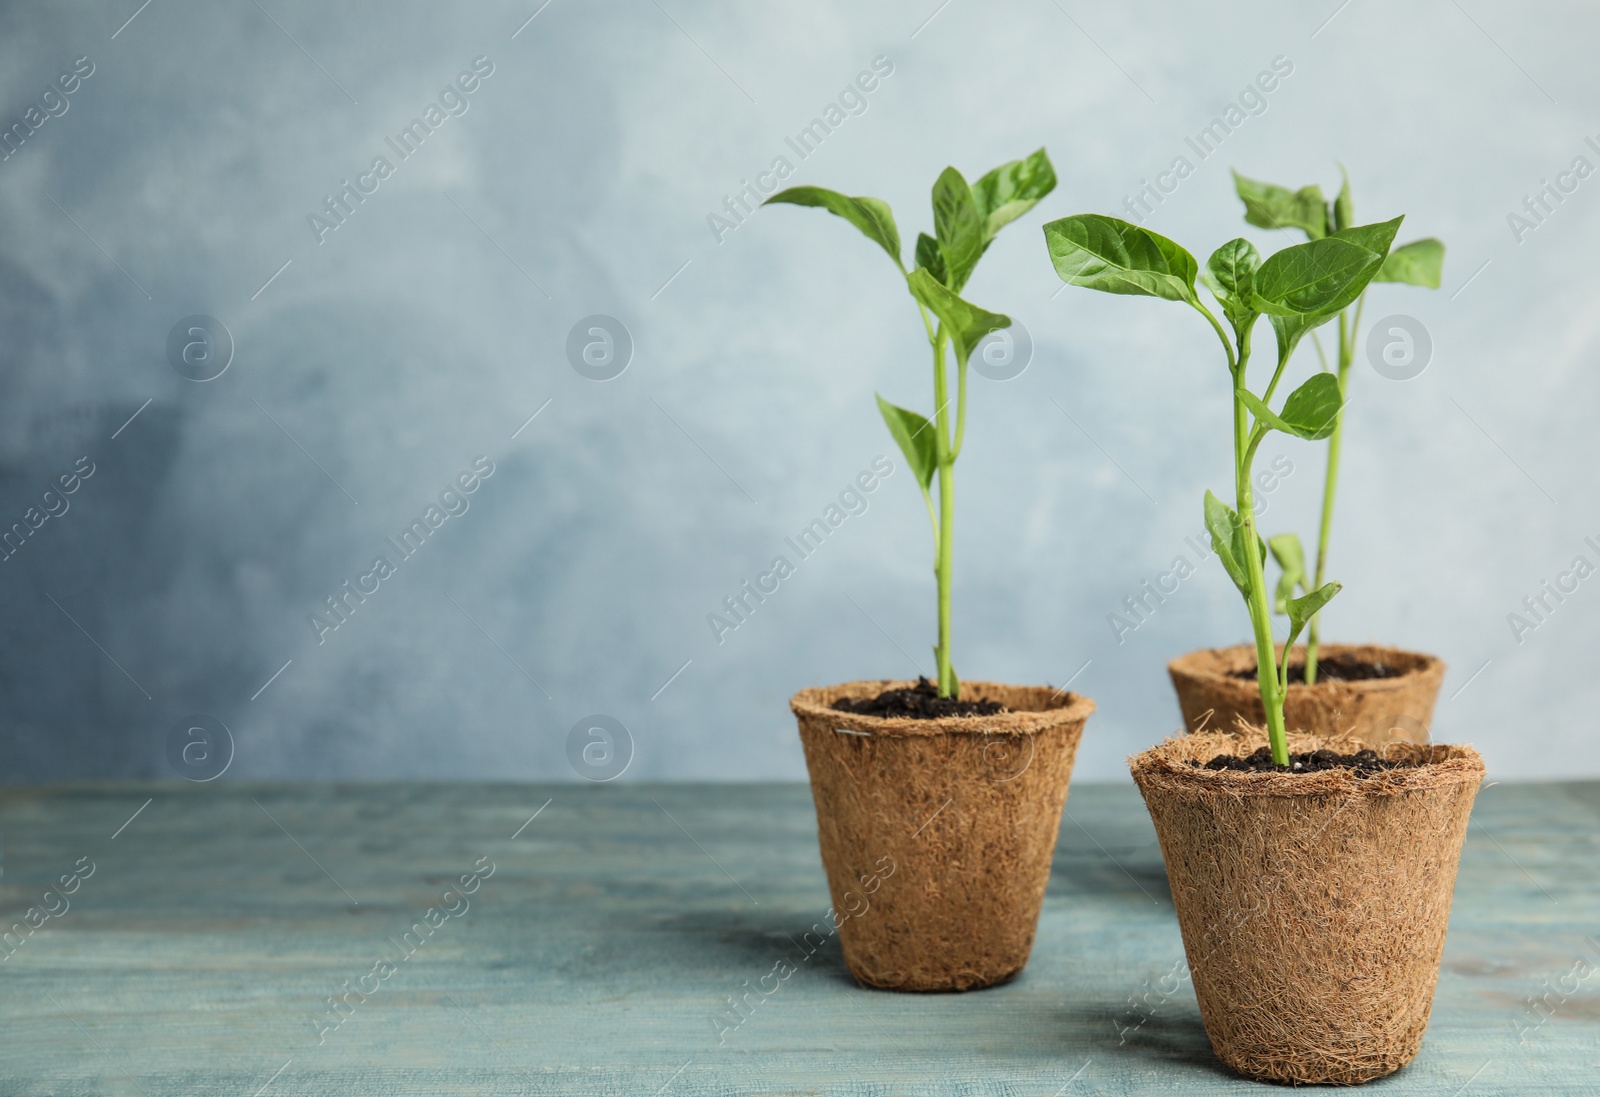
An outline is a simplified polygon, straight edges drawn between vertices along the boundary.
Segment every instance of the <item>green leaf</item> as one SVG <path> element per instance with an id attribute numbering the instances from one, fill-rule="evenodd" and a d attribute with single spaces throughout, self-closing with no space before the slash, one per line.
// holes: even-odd
<path id="1" fill-rule="evenodd" d="M 1254 276 L 1262 260 L 1253 244 L 1242 238 L 1237 238 L 1219 247 L 1208 260 L 1206 271 L 1207 283 L 1223 307 L 1226 316 L 1242 340 L 1244 331 L 1258 314 L 1251 306 Z"/>
<path id="2" fill-rule="evenodd" d="M 926 490 L 930 484 L 937 466 L 935 428 L 927 419 L 912 411 L 894 405 L 877 396 L 877 403 L 890 432 L 899 446 L 920 485 Z"/>
<path id="3" fill-rule="evenodd" d="M 1247 390 L 1241 388 L 1237 394 L 1240 399 L 1260 423 L 1264 423 L 1269 429 L 1274 429 L 1286 433 L 1294 433 L 1290 425 L 1274 412 L 1262 401 Z"/>
<path id="4" fill-rule="evenodd" d="M 1338 312 L 1355 300 L 1381 266 L 1382 255 L 1347 239 L 1325 238 L 1282 249 L 1265 260 L 1255 275 L 1253 305 L 1259 311 L 1274 315 L 1322 316 Z"/>
<path id="5" fill-rule="evenodd" d="M 936 238 L 943 256 L 947 277 L 939 280 L 953 290 L 959 291 L 969 278 L 984 249 L 983 219 L 971 189 L 957 169 L 948 166 L 937 179 L 932 190 L 932 200 Z"/>
<path id="6" fill-rule="evenodd" d="M 919 233 L 915 251 L 915 266 L 926 268 L 942 284 L 948 284 L 943 255 L 936 240 L 925 233 Z"/>
<path id="7" fill-rule="evenodd" d="M 1206 272 L 1209 277 L 1209 283 L 1219 295 L 1249 301 L 1253 277 L 1261 262 L 1261 257 L 1253 244 L 1243 238 L 1236 238 L 1218 248 L 1208 260 Z"/>
<path id="8" fill-rule="evenodd" d="M 1285 188 L 1247 178 L 1234 171 L 1236 192 L 1246 206 L 1246 223 L 1265 228 L 1300 228 L 1312 240 L 1323 238 L 1328 234 L 1328 209 L 1319 186 L 1311 185 L 1292 192 Z"/>
<path id="9" fill-rule="evenodd" d="M 1333 206 L 1333 226 L 1335 230 L 1343 230 L 1353 225 L 1353 198 L 1351 194 L 1348 174 L 1341 163 L 1340 167 L 1342 179 L 1341 188 Z"/>
<path id="10" fill-rule="evenodd" d="M 971 188 L 980 213 L 984 219 L 984 242 L 991 241 L 1002 227 L 1024 214 L 1055 188 L 1057 177 L 1045 151 L 1042 147 L 1025 159 L 1006 163 L 985 174 Z"/>
<path id="11" fill-rule="evenodd" d="M 1274 612 L 1285 613 L 1287 599 L 1293 596 L 1296 588 L 1305 585 L 1307 579 L 1303 549 L 1297 534 L 1289 533 L 1270 537 L 1268 544 L 1272 555 L 1282 571 L 1276 590 Z"/>
<path id="12" fill-rule="evenodd" d="M 959 362 L 964 365 L 979 341 L 990 332 L 1010 326 L 1012 320 L 1007 316 L 986 311 L 966 301 L 940 283 L 928 270 L 919 267 L 906 277 L 912 295 L 940 319 L 943 330 L 954 342 Z"/>
<path id="13" fill-rule="evenodd" d="M 768 198 L 763 204 L 783 203 L 823 208 L 849 221 L 885 250 L 897 264 L 901 266 L 899 234 L 889 205 L 880 199 L 868 197 L 851 197 L 825 188 L 810 186 L 800 186 L 786 189 Z"/>
<path id="14" fill-rule="evenodd" d="M 1282 413 L 1274 413 L 1262 401 L 1246 390 L 1240 390 L 1239 398 L 1259 420 L 1271 428 L 1307 440 L 1320 440 L 1331 436 L 1343 401 L 1339 383 L 1334 373 L 1316 373 L 1293 392 L 1286 401 Z"/>
<path id="15" fill-rule="evenodd" d="M 1330 581 L 1317 589 L 1301 597 L 1288 599 L 1286 605 L 1290 623 L 1290 628 L 1285 650 L 1287 654 L 1300 633 L 1310 621 L 1342 588 L 1342 583 L 1335 581 Z"/>
<path id="16" fill-rule="evenodd" d="M 1343 395 L 1337 377 L 1331 373 L 1317 373 L 1292 392 L 1285 402 L 1280 417 L 1287 424 L 1289 433 L 1306 440 L 1319 440 L 1329 437 L 1332 433 L 1343 405 Z"/>
<path id="17" fill-rule="evenodd" d="M 1333 238 L 1348 241 L 1375 253 L 1382 257 L 1388 254 L 1401 223 L 1404 219 L 1403 215 L 1389 221 L 1360 226 L 1345 228 L 1333 234 Z M 1381 270 L 1382 261 L 1378 265 Z"/>
<path id="18" fill-rule="evenodd" d="M 1331 320 L 1338 313 L 1334 312 L 1315 316 L 1287 315 L 1271 315 L 1269 319 L 1277 336 L 1278 358 L 1280 362 L 1287 360 L 1303 337 L 1309 332 Z"/>
<path id="19" fill-rule="evenodd" d="M 1237 514 L 1229 507 L 1208 490 L 1204 502 L 1205 522 L 1212 541 L 1212 546 L 1227 573 L 1241 593 L 1248 598 L 1250 586 L 1247 572 L 1241 563 L 1242 553 L 1237 553 L 1236 549 L 1241 547 L 1243 530 Z"/>
<path id="20" fill-rule="evenodd" d="M 1263 270 L 1281 256 L 1287 256 L 1271 273 L 1274 278 L 1296 277 L 1315 279 L 1315 263 L 1327 263 L 1329 278 L 1320 285 L 1308 284 L 1290 299 L 1297 305 L 1314 304 L 1319 293 L 1333 293 L 1322 308 L 1304 312 L 1292 309 L 1277 312 L 1265 301 L 1258 299 L 1255 304 L 1264 311 L 1272 312 L 1271 320 L 1277 336 L 1279 360 L 1285 361 L 1306 333 L 1326 322 L 1354 300 L 1383 266 L 1384 258 L 1402 218 L 1393 221 L 1343 229 L 1327 239 L 1290 248 L 1276 254 L 1263 265 Z M 1336 251 L 1341 244 L 1360 248 L 1366 255 L 1359 264 L 1354 263 L 1355 253 Z M 1255 284 L 1259 296 L 1264 279 L 1259 272 Z M 1342 290 L 1338 283 L 1345 279 Z"/>
<path id="21" fill-rule="evenodd" d="M 1373 281 L 1378 282 L 1396 282 L 1436 289 L 1440 286 L 1445 249 L 1443 243 L 1435 238 L 1424 238 L 1407 244 L 1390 252 Z"/>
<path id="22" fill-rule="evenodd" d="M 1119 219 L 1086 213 L 1047 223 L 1043 228 L 1055 270 L 1067 283 L 1116 294 L 1146 295 L 1169 300 L 1196 303 L 1194 284 L 1198 269 L 1195 258 L 1173 241 Z"/>

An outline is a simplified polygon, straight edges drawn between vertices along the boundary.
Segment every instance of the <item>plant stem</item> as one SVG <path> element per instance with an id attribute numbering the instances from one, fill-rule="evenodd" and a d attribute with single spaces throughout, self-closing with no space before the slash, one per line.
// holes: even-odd
<path id="1" fill-rule="evenodd" d="M 1339 316 L 1339 349 L 1336 375 L 1340 393 L 1340 406 L 1329 441 L 1326 474 L 1312 590 L 1323 586 L 1337 484 L 1344 418 L 1344 403 L 1348 400 L 1347 384 L 1365 296 L 1364 291 L 1357 303 L 1353 321 L 1347 330 L 1344 313 Z M 1306 651 L 1305 683 L 1315 684 L 1320 638 L 1320 610 L 1310 620 Z"/>
<path id="2" fill-rule="evenodd" d="M 940 675 L 939 696 L 955 698 L 959 696 L 959 685 L 952 667 L 950 643 L 951 623 L 951 581 L 953 546 L 953 506 L 954 502 L 953 463 L 945 463 L 939 469 L 941 528 L 939 550 L 938 581 L 938 617 L 939 639 L 938 669 Z"/>
<path id="3" fill-rule="evenodd" d="M 967 364 L 960 360 L 958 355 L 957 367 L 958 375 L 957 416 L 954 443 L 950 456 L 952 464 L 958 457 L 963 446 L 966 417 Z"/>
<path id="4" fill-rule="evenodd" d="M 1275 764 L 1288 765 L 1283 710 L 1284 689 L 1278 678 L 1275 647 L 1271 631 L 1271 605 L 1267 597 L 1251 488 L 1251 467 L 1261 435 L 1252 440 L 1247 409 L 1239 395 L 1245 388 L 1251 345 L 1251 330 L 1248 326 L 1240 335 L 1237 356 L 1222 327 L 1209 310 L 1195 299 L 1190 304 L 1208 320 L 1223 345 L 1234 382 L 1234 459 L 1236 479 L 1236 510 L 1240 520 L 1249 591 L 1246 596 L 1257 649 L 1258 684 L 1267 720 L 1269 740 Z"/>
<path id="5" fill-rule="evenodd" d="M 1259 438 L 1252 440 L 1246 408 L 1239 394 L 1245 390 L 1249 350 L 1248 333 L 1242 342 L 1234 375 L 1234 430 L 1236 481 L 1236 508 L 1242 528 L 1243 554 L 1249 589 L 1246 599 L 1251 619 L 1257 653 L 1258 685 L 1266 717 L 1270 747 L 1275 765 L 1288 765 L 1283 709 L 1284 692 L 1278 673 L 1275 644 L 1272 635 L 1271 606 L 1268 600 L 1253 503 L 1251 469 Z"/>
<path id="6" fill-rule="evenodd" d="M 950 443 L 945 348 L 947 337 L 942 324 L 933 342 L 934 355 L 935 445 L 939 495 L 939 530 L 935 568 L 937 591 L 938 643 L 935 650 L 938 680 L 939 697 L 958 697 L 959 688 L 952 670 L 950 646 L 951 618 L 951 578 L 953 551 L 953 511 L 954 497 L 953 474 L 954 455 Z"/>

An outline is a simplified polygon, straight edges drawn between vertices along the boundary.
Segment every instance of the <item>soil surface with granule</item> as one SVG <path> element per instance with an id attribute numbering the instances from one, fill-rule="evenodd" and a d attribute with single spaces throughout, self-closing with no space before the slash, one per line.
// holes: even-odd
<path id="1" fill-rule="evenodd" d="M 835 710 L 882 718 L 933 719 L 966 716 L 991 716 L 1007 711 L 999 702 L 986 700 L 963 700 L 939 697 L 936 685 L 925 677 L 921 677 L 913 687 L 885 690 L 873 698 L 856 700 L 840 697 L 832 706 Z"/>
<path id="2" fill-rule="evenodd" d="M 1386 759 L 1367 748 L 1352 754 L 1342 754 L 1323 748 L 1315 751 L 1290 753 L 1288 766 L 1274 765 L 1269 747 L 1261 747 L 1246 756 L 1219 754 L 1201 767 L 1199 762 L 1193 760 L 1192 765 L 1209 770 L 1260 773 L 1310 773 L 1338 769 L 1350 769 L 1359 777 L 1393 769 L 1413 768 L 1423 763 L 1414 760 Z"/>
<path id="3" fill-rule="evenodd" d="M 1401 677 L 1404 672 L 1399 668 L 1387 663 L 1361 660 L 1342 655 L 1331 655 L 1318 660 L 1317 673 L 1319 681 L 1366 681 Z M 1305 662 L 1291 664 L 1288 674 L 1289 685 L 1303 684 L 1305 675 Z M 1232 677 L 1242 680 L 1253 681 L 1257 679 L 1256 667 L 1252 667 L 1232 672 Z"/>

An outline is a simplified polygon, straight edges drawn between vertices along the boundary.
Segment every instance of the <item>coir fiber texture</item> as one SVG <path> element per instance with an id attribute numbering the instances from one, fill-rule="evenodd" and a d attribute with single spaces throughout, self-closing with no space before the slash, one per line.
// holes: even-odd
<path id="1" fill-rule="evenodd" d="M 1341 682 L 1322 678 L 1311 686 L 1291 678 L 1284 705 L 1286 730 L 1330 739 L 1349 738 L 1374 746 L 1390 742 L 1427 742 L 1436 699 L 1446 667 L 1435 656 L 1372 645 L 1321 645 L 1322 657 L 1338 656 L 1359 662 L 1384 664 L 1401 671 L 1394 677 Z M 1187 730 L 1233 732 L 1242 724 L 1258 727 L 1266 720 L 1256 679 L 1237 677 L 1239 671 L 1254 671 L 1257 656 L 1253 644 L 1191 652 L 1168 664 Z M 1291 663 L 1303 664 L 1304 647 L 1295 647 Z"/>
<path id="2" fill-rule="evenodd" d="M 982 682 L 962 682 L 961 698 L 997 700 L 1010 711 L 988 716 L 888 719 L 834 710 L 836 698 L 867 698 L 908 682 L 868 681 L 800 691 L 793 698 L 817 811 L 820 844 L 845 960 L 857 980 L 872 986 L 911 991 L 969 990 L 1006 981 L 1024 966 L 1030 954 L 1076 750 L 1093 702 L 1076 694 Z"/>
<path id="3" fill-rule="evenodd" d="M 1385 757 L 1419 759 L 1427 764 L 1357 775 L 1348 769 L 1305 774 L 1216 771 L 1195 767 L 1220 754 L 1247 754 L 1266 742 L 1260 730 L 1248 735 L 1201 733 L 1174 738 L 1129 760 L 1159 837 L 1201 1014 L 1215 1052 L 1228 1066 L 1249 1077 L 1282 1082 L 1356 1084 L 1389 1074 L 1410 1062 L 1420 1047 L 1435 989 L 1460 853 L 1484 767 L 1478 753 L 1466 746 L 1391 744 L 1374 748 Z M 1290 736 L 1291 752 L 1328 745 L 1311 736 Z"/>

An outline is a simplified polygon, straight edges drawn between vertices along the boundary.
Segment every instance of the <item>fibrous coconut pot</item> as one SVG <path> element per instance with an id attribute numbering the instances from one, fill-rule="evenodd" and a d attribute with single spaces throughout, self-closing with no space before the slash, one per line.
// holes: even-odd
<path id="1" fill-rule="evenodd" d="M 1309 686 L 1291 676 L 1284 706 L 1286 729 L 1329 739 L 1350 738 L 1372 746 L 1393 742 L 1427 743 L 1436 699 L 1446 669 L 1443 661 L 1431 655 L 1380 646 L 1324 644 L 1319 651 L 1319 659 L 1385 667 L 1396 673 L 1388 677 L 1344 680 L 1322 677 Z M 1254 645 L 1193 651 L 1168 664 L 1186 729 L 1233 732 L 1242 724 L 1260 728 L 1266 720 L 1255 672 L 1257 658 Z M 1296 646 L 1291 657 L 1291 667 L 1303 666 L 1306 649 Z"/>
<path id="2" fill-rule="evenodd" d="M 1228 772 L 1198 768 L 1219 754 L 1245 755 L 1266 743 L 1265 737 L 1202 733 L 1175 738 L 1130 760 L 1131 769 L 1155 823 L 1204 1026 L 1218 1057 L 1243 1076 L 1279 1082 L 1357 1084 L 1397 1071 L 1417 1055 L 1436 987 L 1459 856 L 1484 767 L 1477 752 L 1465 746 L 1394 744 L 1374 748 L 1383 757 L 1423 760 L 1426 765 L 1385 770 L 1362 778 L 1346 768 L 1304 774 Z M 1312 737 L 1290 736 L 1291 753 L 1330 745 Z"/>
<path id="3" fill-rule="evenodd" d="M 803 690 L 792 697 L 817 812 L 821 853 L 832 896 L 844 960 L 857 980 L 870 986 L 911 991 L 971 990 L 1007 981 L 1023 968 L 1031 952 L 1075 755 L 1092 700 L 1046 687 L 1016 687 L 983 682 L 962 682 L 961 699 L 999 701 L 1008 711 L 990 716 L 890 719 L 835 710 L 839 698 L 862 699 L 913 683 L 885 680 Z"/>

